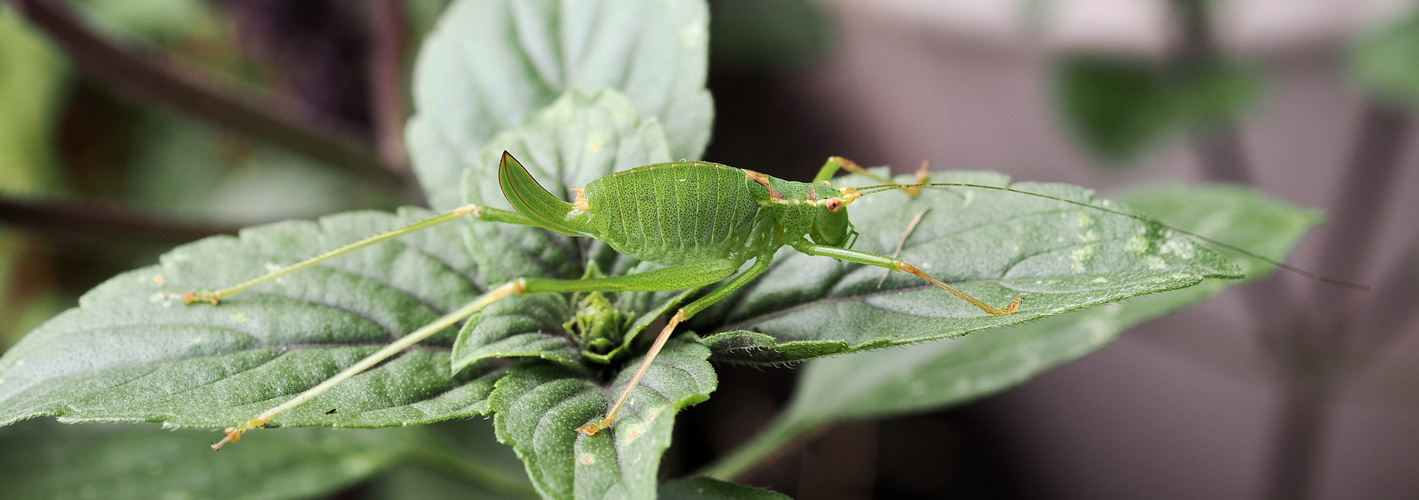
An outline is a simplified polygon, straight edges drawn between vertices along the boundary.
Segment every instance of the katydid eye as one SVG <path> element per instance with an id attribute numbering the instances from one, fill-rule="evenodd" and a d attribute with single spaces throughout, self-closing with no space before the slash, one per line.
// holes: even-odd
<path id="1" fill-rule="evenodd" d="M 836 197 L 826 199 L 826 206 L 831 212 L 835 212 L 839 210 L 843 205 L 840 199 Z"/>

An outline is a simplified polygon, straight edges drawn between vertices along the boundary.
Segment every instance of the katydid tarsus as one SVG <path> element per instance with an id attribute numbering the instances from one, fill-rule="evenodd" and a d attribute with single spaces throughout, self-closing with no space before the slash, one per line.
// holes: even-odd
<path id="1" fill-rule="evenodd" d="M 181 293 L 183 301 L 217 304 L 220 300 L 259 284 L 376 243 L 467 216 L 486 221 L 539 227 L 569 236 L 597 238 L 623 254 L 667 267 L 635 274 L 567 280 L 528 277 L 514 279 L 492 288 L 471 302 L 406 335 L 310 389 L 236 427 L 225 429 L 226 437 L 212 447 L 216 449 L 339 384 L 508 296 L 542 293 L 700 290 L 716 283 L 720 285 L 679 308 L 665 324 L 630 381 L 603 418 L 576 429 L 589 437 L 611 426 L 651 363 L 679 324 L 749 283 L 768 269 L 775 253 L 785 245 L 808 255 L 828 257 L 913 274 L 981 309 L 987 315 L 1005 315 L 1018 311 L 1022 298 L 996 308 L 936 279 L 900 258 L 852 249 L 857 234 L 845 207 L 867 194 L 903 189 L 915 196 L 923 187 L 959 187 L 1001 190 L 1051 199 L 1163 225 L 1152 219 L 1091 204 L 1003 187 L 953 183 L 929 183 L 924 166 L 915 184 L 900 184 L 875 176 L 842 157 L 830 157 L 811 183 L 787 181 L 756 172 L 708 162 L 686 161 L 657 164 L 614 173 L 591 182 L 569 203 L 547 192 L 516 159 L 504 151 L 498 171 L 498 183 L 515 212 L 471 204 L 396 230 L 356 242 L 226 289 Z M 885 183 L 867 188 L 834 187 L 830 180 L 840 169 L 870 177 Z M 1174 230 L 1314 278 L 1313 274 L 1175 227 Z M 636 193 L 647 190 L 659 192 L 650 203 Z M 653 203 L 655 210 L 645 210 L 643 204 Z"/>

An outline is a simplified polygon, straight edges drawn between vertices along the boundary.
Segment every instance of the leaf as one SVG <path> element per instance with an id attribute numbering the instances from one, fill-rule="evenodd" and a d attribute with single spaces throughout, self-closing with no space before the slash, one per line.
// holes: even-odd
<path id="1" fill-rule="evenodd" d="M 415 170 L 434 208 L 451 209 L 459 204 L 457 187 L 463 170 L 478 161 L 483 145 L 499 131 L 517 127 L 522 120 L 573 89 L 589 93 L 615 88 L 629 98 L 639 116 L 655 117 L 663 124 L 673 158 L 698 158 L 707 142 L 713 113 L 711 97 L 705 88 L 708 35 L 707 8 L 702 0 L 541 0 L 535 1 L 467 0 L 451 4 L 426 42 L 416 64 L 413 91 L 417 115 L 410 121 L 408 135 Z"/>
<path id="2" fill-rule="evenodd" d="M 705 477 L 695 477 L 668 482 L 662 485 L 659 490 L 659 497 L 683 500 L 746 499 L 751 500 L 788 500 L 790 497 L 773 491 L 746 486 Z"/>
<path id="3" fill-rule="evenodd" d="M 450 465 L 475 485 L 500 494 L 530 496 L 532 492 L 520 470 L 506 468 L 512 454 L 492 440 L 491 426 L 477 423 L 475 433 L 487 438 L 469 440 L 466 431 L 452 434 L 441 428 L 429 427 L 334 432 L 321 429 L 282 429 L 252 434 L 239 445 L 214 452 L 204 445 L 211 441 L 211 433 L 199 431 L 169 431 L 150 426 L 125 424 L 66 426 L 44 421 L 34 421 L 0 430 L 0 479 L 9 498 L 304 498 L 324 496 L 402 464 Z M 447 439 L 453 436 L 463 438 L 458 443 Z"/>
<path id="4" fill-rule="evenodd" d="M 707 361 L 709 350 L 682 336 L 671 340 L 652 364 L 613 427 L 588 438 L 574 429 L 600 419 L 631 378 L 641 359 L 629 361 L 610 384 L 601 385 L 597 379 L 558 364 L 529 359 L 513 367 L 499 383 L 491 398 L 499 440 L 512 446 L 524 462 L 536 488 L 546 498 L 654 498 L 656 490 L 656 472 L 661 454 L 669 445 L 676 411 L 704 400 L 718 383 L 713 369 Z"/>
<path id="5" fill-rule="evenodd" d="M 1088 54 L 1065 57 L 1056 70 L 1057 99 L 1061 118 L 1088 150 L 1107 163 L 1117 165 L 1133 163 L 1150 150 L 1177 136 L 1233 121 L 1255 105 L 1263 93 L 1263 75 L 1259 70 L 1246 65 L 1224 61 L 1207 64 L 1181 71 L 1166 71 L 1156 63 L 1140 58 Z"/>
<path id="6" fill-rule="evenodd" d="M 614 172 L 669 160 L 664 134 L 655 119 L 640 119 L 629 101 L 614 91 L 603 91 L 591 97 L 574 91 L 528 119 L 523 127 L 500 134 L 488 142 L 477 168 L 467 169 L 464 180 L 465 198 L 472 203 L 511 210 L 495 178 L 503 150 L 510 151 L 549 192 L 571 200 L 572 189 Z M 491 284 L 522 277 L 581 279 L 588 262 L 595 259 L 609 277 L 646 270 L 649 265 L 611 251 L 606 245 L 557 235 L 542 229 L 507 224 L 474 223 L 466 243 Z M 577 368 L 582 364 L 581 350 L 561 326 L 576 313 L 568 296 L 544 294 L 509 298 L 494 304 L 467 322 L 454 349 L 454 369 L 492 357 L 536 356 Z M 630 339 L 680 300 L 681 292 L 618 293 L 618 307 L 638 319 L 625 334 Z"/>
<path id="7" fill-rule="evenodd" d="M 1042 372 L 1094 351 L 1113 341 L 1122 330 L 1209 298 L 1237 281 L 1208 279 L 1199 286 L 1141 297 L 1006 328 L 956 338 L 812 361 L 807 365 L 787 409 L 741 453 L 728 459 L 715 470 L 716 477 L 731 477 L 758 460 L 764 451 L 776 449 L 821 425 L 837 421 L 878 419 L 934 410 L 1006 390 Z M 1264 198 L 1255 191 L 1234 186 L 1216 185 L 1202 187 L 1168 186 L 1136 190 L 1118 197 L 1132 206 L 1175 225 L 1248 248 L 1274 259 L 1282 259 L 1306 231 L 1320 220 L 1314 213 Z M 1253 273 L 1262 273 L 1252 258 L 1240 262 Z"/>
<path id="8" fill-rule="evenodd" d="M 171 293 L 230 286 L 266 272 L 269 266 L 287 265 L 338 246 L 428 217 L 426 209 L 402 209 L 397 215 L 373 212 L 349 213 L 310 222 L 285 222 L 244 230 L 239 238 L 215 237 L 180 247 L 163 256 L 162 264 L 118 275 L 86 294 L 79 305 L 33 331 L 0 359 L 0 425 L 44 414 L 66 421 L 149 421 L 177 427 L 222 427 L 242 422 L 325 379 L 396 338 L 471 300 L 481 292 L 470 257 L 464 252 L 456 224 L 448 224 L 355 252 L 226 299 L 219 305 L 184 305 Z M 271 422 L 273 426 L 383 427 L 408 425 L 482 414 L 486 397 L 501 372 L 484 365 L 455 375 L 448 370 L 453 328 Z"/>
<path id="9" fill-rule="evenodd" d="M 1235 267 L 1225 258 L 1187 238 L 1131 218 L 1022 194 L 972 188 L 930 189 L 914 200 L 899 191 L 870 196 L 851 204 L 851 216 L 860 235 L 855 249 L 890 255 L 915 214 L 930 208 L 904 245 L 900 258 L 990 304 L 1004 305 L 1016 297 L 1024 298 L 1018 313 L 995 317 L 906 273 L 892 273 L 879 289 L 883 269 L 784 251 L 751 289 L 722 303 L 720 332 L 703 338 L 719 359 L 760 363 L 777 363 L 860 350 L 959 336 L 971 332 L 1026 322 L 1078 309 L 1146 294 L 1192 286 L 1209 277 L 1239 277 Z M 1106 200 L 1095 200 L 1081 188 L 1059 184 L 1018 183 L 1011 188 L 1122 209 Z M 972 172 L 935 173 L 932 180 L 1006 186 L 1009 179 L 999 174 Z"/>
<path id="10" fill-rule="evenodd" d="M 1412 11 L 1383 26 L 1368 30 L 1355 38 L 1348 50 L 1348 67 L 1353 78 L 1378 98 L 1410 108 L 1419 102 L 1419 8 Z"/>
<path id="11" fill-rule="evenodd" d="M 1177 184 L 1163 184 L 1118 191 L 1112 195 L 1114 199 L 1132 208 L 1159 218 L 1172 225 L 1190 230 L 1279 261 L 1283 259 L 1310 228 L 1322 222 L 1324 217 L 1321 212 L 1302 208 L 1269 198 L 1254 189 L 1230 184 L 1211 184 L 1196 186 Z M 1214 249 L 1231 257 L 1249 279 L 1257 279 L 1274 271 L 1274 266 L 1223 248 Z"/>

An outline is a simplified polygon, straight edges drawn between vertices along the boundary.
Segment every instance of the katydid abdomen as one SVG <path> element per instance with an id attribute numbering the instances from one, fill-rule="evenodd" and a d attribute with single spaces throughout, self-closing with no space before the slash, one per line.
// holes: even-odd
<path id="1" fill-rule="evenodd" d="M 760 186 L 750 181 L 746 183 L 745 170 L 698 161 L 654 165 L 632 169 L 601 178 L 587 185 L 583 193 L 586 203 L 587 222 L 596 238 L 607 243 L 619 252 L 644 260 L 666 265 L 678 265 L 726 258 L 744 251 L 756 219 L 764 209 L 750 191 Z"/>

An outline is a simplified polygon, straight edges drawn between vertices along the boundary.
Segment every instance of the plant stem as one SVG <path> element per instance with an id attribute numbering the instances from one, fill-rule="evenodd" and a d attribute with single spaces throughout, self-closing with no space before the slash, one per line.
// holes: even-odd
<path id="1" fill-rule="evenodd" d="M 1278 500 L 1291 500 L 1305 498 L 1314 485 L 1316 463 L 1321 453 L 1320 445 L 1325 430 L 1329 409 L 1329 402 L 1324 390 L 1318 388 L 1315 380 L 1294 376 L 1282 398 L 1281 410 L 1275 431 L 1273 455 L 1265 497 Z"/>
<path id="2" fill-rule="evenodd" d="M 722 458 L 695 474 L 727 481 L 732 481 L 746 476 L 757 467 L 774 459 L 785 455 L 797 447 L 790 444 L 806 442 L 810 437 L 826 429 L 826 425 L 808 424 L 801 420 L 795 422 L 785 413 L 781 413 L 763 429 L 747 442 L 739 446 L 730 454 Z"/>
<path id="3" fill-rule="evenodd" d="M 1318 273 L 1341 279 L 1357 279 L 1361 277 L 1373 251 L 1381 217 L 1376 216 L 1388 202 L 1396 174 L 1400 171 L 1401 155 L 1411 127 L 1408 115 L 1372 101 L 1365 106 L 1347 173 L 1332 209 L 1327 238 L 1323 244 L 1317 265 Z M 1320 334 L 1338 336 L 1344 335 L 1349 318 L 1354 318 L 1358 308 L 1357 299 L 1363 296 L 1352 291 L 1332 286 L 1315 286 L 1311 297 L 1314 310 L 1320 313 Z"/>
<path id="4" fill-rule="evenodd" d="M 514 479 L 510 475 L 490 470 L 446 450 L 426 447 L 419 447 L 411 452 L 414 462 L 427 468 L 470 483 L 490 487 L 499 491 L 529 497 L 537 497 L 537 491 L 527 482 Z"/>
<path id="5" fill-rule="evenodd" d="M 1368 358 L 1380 355 L 1388 345 L 1406 331 L 1419 315 L 1419 235 L 1415 235 L 1414 239 L 1407 244 L 1392 268 L 1380 274 L 1384 279 L 1374 290 L 1366 313 L 1361 316 L 1361 322 L 1351 326 L 1368 333 L 1366 343 L 1359 351 Z"/>
<path id="6" fill-rule="evenodd" d="M 62 5 L 46 0 L 4 0 L 63 49 L 79 72 L 104 85 L 116 94 L 142 104 L 159 103 L 183 111 L 258 139 L 282 146 L 294 152 L 386 182 L 406 183 L 405 178 L 387 169 L 366 139 L 344 127 L 297 116 L 280 111 L 297 107 L 268 99 L 265 103 L 242 96 L 243 92 L 229 86 L 220 85 L 198 68 L 170 59 L 160 62 L 141 57 L 108 42 L 94 33 Z"/>
<path id="7" fill-rule="evenodd" d="M 410 167 L 404 140 L 404 127 L 408 112 L 405 96 L 405 45 L 407 34 L 407 22 L 403 0 L 374 0 L 371 13 L 372 49 L 370 67 L 370 78 L 376 140 L 380 156 L 388 168 L 395 169 L 397 174 L 407 175 Z"/>
<path id="8" fill-rule="evenodd" d="M 1268 481 L 1268 499 L 1303 498 L 1314 481 L 1328 411 L 1327 390 L 1343 372 L 1336 370 L 1352 358 L 1346 349 L 1348 337 L 1363 335 L 1348 324 L 1363 306 L 1354 292 L 1317 282 L 1313 287 L 1311 310 L 1316 311 L 1316 323 L 1293 333 L 1288 349 L 1280 350 L 1289 381 L 1274 441 L 1272 467 Z M 1317 265 L 1319 273 L 1335 277 L 1358 277 L 1373 250 L 1379 210 L 1385 205 L 1409 128 L 1409 117 L 1371 102 L 1364 109 L 1350 164 L 1333 207 L 1334 216 Z"/>
<path id="9" fill-rule="evenodd" d="M 1229 126 L 1223 130 L 1213 131 L 1205 136 L 1201 135 L 1193 137 L 1194 148 L 1199 158 L 1199 166 L 1203 171 L 1204 177 L 1210 180 L 1249 185 L 1255 184 L 1244 154 L 1240 131 Z"/>
<path id="10" fill-rule="evenodd" d="M 0 224 L 6 224 L 36 232 L 60 233 L 175 242 L 185 242 L 217 234 L 235 234 L 241 226 L 220 224 L 204 224 L 160 219 L 141 214 L 121 207 L 89 203 L 81 204 L 19 199 L 0 196 Z"/>

